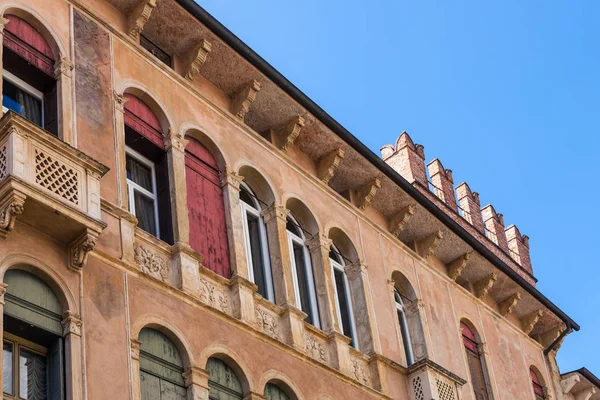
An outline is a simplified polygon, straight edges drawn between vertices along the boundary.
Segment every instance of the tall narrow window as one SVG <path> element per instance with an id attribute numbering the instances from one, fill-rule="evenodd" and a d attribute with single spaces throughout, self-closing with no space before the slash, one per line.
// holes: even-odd
<path id="1" fill-rule="evenodd" d="M 307 315 L 307 321 L 316 327 L 320 327 L 319 311 L 318 308 L 310 253 L 306 244 L 305 235 L 297 221 L 290 215 L 287 217 L 287 232 L 293 272 L 293 280 L 295 292 L 295 298 L 296 306 L 301 308 Z"/>
<path id="2" fill-rule="evenodd" d="M 488 400 L 489 398 L 484 370 L 484 365 L 479 348 L 479 344 L 477 340 L 474 332 L 468 325 L 463 322 L 460 323 L 463 341 L 468 361 L 471 379 L 472 384 L 476 400 Z"/>
<path id="3" fill-rule="evenodd" d="M 334 289 L 336 309 L 338 317 L 338 322 L 343 331 L 344 335 L 352 339 L 350 344 L 354 347 L 357 347 L 357 339 L 352 303 L 348 281 L 345 270 L 345 261 L 335 246 L 331 246 L 329 256 L 332 269 L 332 274 L 334 281 Z"/>
<path id="4" fill-rule="evenodd" d="M 187 391 L 184 384 L 183 374 L 184 370 L 182 358 L 174 343 L 163 334 L 155 329 L 145 328 L 140 331 L 138 340 L 141 342 L 140 351 L 140 378 L 141 400 L 187 400 Z"/>
<path id="5" fill-rule="evenodd" d="M 54 72 L 55 56 L 49 44 L 44 38 L 41 33 L 26 21 L 14 15 L 6 15 L 8 22 L 4 30 L 3 73 L 2 71 L 3 85 L 2 101 L 3 111 L 12 110 L 34 123 L 56 135 L 58 134 L 57 85 Z"/>
<path id="6" fill-rule="evenodd" d="M 545 391 L 546 393 L 545 388 L 541 380 L 536 372 L 531 368 L 530 369 L 530 375 L 534 392 L 536 400 L 545 400 L 546 398 Z"/>
<path id="7" fill-rule="evenodd" d="M 148 106 L 138 98 L 130 94 L 125 94 L 126 99 L 124 121 L 125 119 L 126 169 L 129 211 L 138 218 L 138 227 L 172 245 L 171 203 L 170 196 L 167 157 L 164 146 L 162 129 L 158 119 Z"/>
<path id="8" fill-rule="evenodd" d="M 265 298 L 274 302 L 274 295 L 266 229 L 261 212 L 261 205 L 257 198 L 251 190 L 246 184 L 242 184 L 240 194 L 241 206 L 247 258 L 249 278 L 253 282 L 258 286 L 258 292 Z"/>
<path id="9" fill-rule="evenodd" d="M 408 366 L 412 365 L 415 361 L 412 343 L 409 326 L 406 313 L 405 305 L 405 301 L 399 290 L 395 288 L 394 293 L 394 297 L 396 308 L 397 315 L 401 331 L 402 338 L 405 351 L 406 361 Z"/>
<path id="10" fill-rule="evenodd" d="M 235 371 L 222 360 L 215 358 L 209 358 L 207 364 L 206 369 L 208 373 L 209 400 L 242 400 L 244 396 L 242 385 L 240 380 Z"/>

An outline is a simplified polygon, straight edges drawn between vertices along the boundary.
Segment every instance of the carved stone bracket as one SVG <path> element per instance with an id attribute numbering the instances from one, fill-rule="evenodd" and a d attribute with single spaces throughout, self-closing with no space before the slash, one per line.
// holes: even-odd
<path id="1" fill-rule="evenodd" d="M 478 281 L 474 284 L 474 288 L 476 297 L 481 299 L 486 296 L 497 280 L 497 275 L 495 271 L 486 277 Z"/>
<path id="2" fill-rule="evenodd" d="M 521 318 L 521 322 L 522 328 L 525 334 L 528 335 L 532 332 L 535 326 L 543 315 L 543 311 L 542 310 L 538 310 L 525 316 Z"/>
<path id="3" fill-rule="evenodd" d="M 589 400 L 591 399 L 593 395 L 597 393 L 597 389 L 594 387 L 591 387 L 578 391 L 574 393 L 574 400 Z"/>
<path id="4" fill-rule="evenodd" d="M 564 326 L 561 324 L 557 324 L 545 332 L 540 335 L 539 336 L 539 341 L 544 347 L 548 346 L 554 342 L 559 337 L 561 333 L 564 329 Z"/>
<path id="5" fill-rule="evenodd" d="M 125 108 L 125 103 L 127 102 L 127 98 L 125 96 L 114 91 L 113 93 L 113 97 L 115 104 L 116 109 L 121 112 L 124 112 Z"/>
<path id="6" fill-rule="evenodd" d="M 82 336 L 82 321 L 79 315 L 71 312 L 67 312 L 63 314 L 63 320 L 61 321 L 61 325 L 63 329 L 63 336 L 68 336 L 66 335 L 73 334 L 78 336 Z"/>
<path id="7" fill-rule="evenodd" d="M 54 71 L 55 77 L 57 80 L 61 79 L 62 75 L 65 75 L 67 77 L 71 77 L 71 73 L 73 69 L 73 65 L 67 58 L 63 57 L 60 57 L 56 62 L 54 67 Z"/>
<path id="8" fill-rule="evenodd" d="M 188 80 L 193 80 L 196 76 L 200 74 L 201 69 L 205 62 L 212 48 L 211 44 L 207 39 L 202 39 L 199 44 L 194 47 L 188 54 L 185 61 L 184 65 L 186 69 L 184 75 Z"/>
<path id="9" fill-rule="evenodd" d="M 142 272 L 166 283 L 169 281 L 170 273 L 169 264 L 167 260 L 154 253 L 148 248 L 137 243 L 134 243 L 134 259 L 136 263 L 140 268 Z"/>
<path id="10" fill-rule="evenodd" d="M 374 199 L 377 192 L 381 187 L 381 182 L 377 177 L 375 179 L 368 183 L 357 191 L 358 202 L 357 206 L 362 210 L 364 210 L 371 204 Z"/>
<path id="11" fill-rule="evenodd" d="M 333 177 L 337 168 L 338 168 L 341 161 L 345 155 L 344 151 L 340 148 L 335 150 L 328 154 L 320 160 L 318 165 L 317 172 L 318 178 L 324 182 L 324 183 L 328 183 Z"/>
<path id="12" fill-rule="evenodd" d="M 510 296 L 499 304 L 499 311 L 501 315 L 505 317 L 512 313 L 513 310 L 516 306 L 521 298 L 521 294 L 518 292 Z"/>
<path id="13" fill-rule="evenodd" d="M 139 360 L 140 354 L 141 342 L 138 340 L 134 338 L 132 338 L 131 341 L 131 357 L 135 360 Z"/>
<path id="14" fill-rule="evenodd" d="M 13 191 L 0 212 L 0 238 L 6 238 L 9 232 L 13 230 L 17 216 L 21 215 L 24 210 L 24 204 L 27 197 L 23 194 Z"/>
<path id="15" fill-rule="evenodd" d="M 469 252 L 459 257 L 448 264 L 447 267 L 449 277 L 455 282 L 460 276 L 462 272 L 465 268 L 467 264 L 473 253 Z"/>
<path id="16" fill-rule="evenodd" d="M 69 268 L 77 272 L 81 270 L 87 261 L 89 253 L 94 249 L 99 233 L 88 230 L 69 245 Z"/>
<path id="17" fill-rule="evenodd" d="M 144 0 L 128 15 L 128 35 L 136 41 L 139 41 L 140 35 L 145 25 L 148 21 L 153 10 L 156 6 L 158 0 Z"/>
<path id="18" fill-rule="evenodd" d="M 421 257 L 426 258 L 434 254 L 441 241 L 443 238 L 442 232 L 438 230 L 438 231 L 433 233 L 429 235 L 425 238 L 417 242 L 417 251 Z"/>
<path id="19" fill-rule="evenodd" d="M 393 235 L 398 237 L 401 233 L 407 226 L 411 216 L 415 213 L 416 209 L 416 205 L 408 205 L 399 211 L 391 218 L 389 226 L 389 230 Z"/>
<path id="20" fill-rule="evenodd" d="M 302 128 L 305 124 L 304 117 L 298 116 L 293 118 L 282 128 L 276 131 L 271 129 L 271 135 L 273 139 L 275 145 L 281 150 L 286 151 L 294 145 L 300 134 Z"/>
<path id="21" fill-rule="evenodd" d="M 249 110 L 250 106 L 254 101 L 258 92 L 259 92 L 261 88 L 261 84 L 258 80 L 253 80 L 242 87 L 232 100 L 231 105 L 231 112 L 243 121 L 246 115 Z"/>
<path id="22" fill-rule="evenodd" d="M 561 380 L 560 385 L 561 383 L 561 388 L 564 394 L 569 394 L 575 385 L 581 381 L 581 377 L 578 375 L 571 375 Z"/>
<path id="23" fill-rule="evenodd" d="M 244 179 L 244 177 L 232 171 L 227 167 L 226 167 L 224 171 L 220 175 L 221 187 L 229 186 L 236 190 L 240 191 L 240 186 Z"/>

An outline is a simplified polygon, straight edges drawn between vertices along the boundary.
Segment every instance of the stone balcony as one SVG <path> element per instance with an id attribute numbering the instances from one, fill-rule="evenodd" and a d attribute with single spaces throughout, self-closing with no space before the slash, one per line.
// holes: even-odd
<path id="1" fill-rule="evenodd" d="M 69 246 L 69 266 L 76 270 L 82 267 L 86 260 L 88 252 L 92 250 L 99 235 L 106 225 L 101 219 L 100 208 L 100 179 L 109 169 L 11 110 L 0 118 L 0 236 L 6 238 L 16 223 L 25 223 L 64 243 Z"/>

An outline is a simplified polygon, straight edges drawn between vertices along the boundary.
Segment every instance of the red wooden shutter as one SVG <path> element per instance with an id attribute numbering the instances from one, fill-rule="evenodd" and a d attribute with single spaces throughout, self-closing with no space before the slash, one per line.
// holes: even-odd
<path id="1" fill-rule="evenodd" d="M 140 134 L 162 149 L 164 149 L 164 139 L 161 125 L 158 118 L 156 116 L 148 106 L 138 98 L 130 94 L 126 93 L 124 96 L 127 100 L 125 104 L 125 109 L 124 120 L 126 125 Z"/>
<path id="2" fill-rule="evenodd" d="M 471 381 L 473 387 L 476 400 L 488 400 L 488 395 L 481 357 L 475 335 L 474 333 L 465 323 L 461 322 L 460 326 L 470 371 Z"/>
<path id="3" fill-rule="evenodd" d="M 189 223 L 190 227 L 190 244 L 193 249 L 203 255 L 203 265 L 222 276 L 229 278 L 231 274 L 223 194 L 220 184 L 218 168 L 216 161 L 207 148 L 194 139 L 190 139 L 189 143 L 186 148 L 186 155 L 185 159 L 186 167 L 187 195 Z"/>
<path id="4" fill-rule="evenodd" d="M 54 70 L 55 56 L 51 47 L 39 32 L 25 20 L 13 15 L 5 15 L 9 21 L 4 30 L 4 37 L 3 44 L 5 46 L 48 75 L 54 78 Z"/>
<path id="5" fill-rule="evenodd" d="M 544 399 L 544 389 L 538 376 L 534 370 L 530 369 L 530 375 L 535 395 L 536 395 L 536 399 Z"/>

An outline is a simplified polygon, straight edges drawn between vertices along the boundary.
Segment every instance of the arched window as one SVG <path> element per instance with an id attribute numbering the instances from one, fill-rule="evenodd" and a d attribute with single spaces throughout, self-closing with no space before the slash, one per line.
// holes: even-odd
<path id="1" fill-rule="evenodd" d="M 172 245 L 171 205 L 169 183 L 167 155 L 165 151 L 163 131 L 158 118 L 146 103 L 134 95 L 125 93 L 126 98 L 124 119 L 125 123 L 126 167 L 129 209 L 138 219 L 138 226 L 145 231 L 163 240 Z"/>
<path id="2" fill-rule="evenodd" d="M 219 176 L 220 170 L 216 159 L 207 147 L 194 138 L 187 136 L 188 142 L 185 155 L 188 211 L 190 234 L 190 244 L 192 248 L 203 256 L 203 265 L 220 275 L 227 278 L 231 277 L 231 269 L 229 261 L 229 253 L 223 193 Z"/>
<path id="3" fill-rule="evenodd" d="M 300 306 L 301 310 L 307 314 L 307 322 L 319 328 L 320 322 L 318 306 L 316 296 L 315 284 L 313 275 L 311 258 L 304 233 L 301 227 L 295 218 L 290 214 L 287 218 L 287 225 L 286 225 L 293 272 L 293 280 L 295 292 L 295 300 L 296 306 Z"/>
<path id="4" fill-rule="evenodd" d="M 4 282 L 8 285 L 5 297 L 4 313 L 3 374 L 3 390 L 5 399 L 65 399 L 63 332 L 61 324 L 62 308 L 56 295 L 46 283 L 31 273 L 22 270 L 10 269 L 5 274 Z"/>
<path id="5" fill-rule="evenodd" d="M 271 383 L 267 383 L 265 387 L 264 395 L 266 399 L 267 400 L 290 400 L 290 397 L 284 392 L 285 391 L 275 384 Z"/>
<path id="6" fill-rule="evenodd" d="M 530 375 L 535 396 L 536 400 L 545 400 L 546 398 L 546 390 L 537 372 L 532 368 L 530 368 Z"/>
<path id="7" fill-rule="evenodd" d="M 258 292 L 265 298 L 274 302 L 274 294 L 266 228 L 261 212 L 262 208 L 258 199 L 252 191 L 249 186 L 243 183 L 240 189 L 240 201 L 242 213 L 249 276 L 250 280 L 258 286 Z"/>
<path id="8" fill-rule="evenodd" d="M 154 329 L 149 328 L 145 328 L 140 331 L 138 340 L 141 342 L 140 349 L 140 378 L 141 400 L 187 400 L 187 391 L 184 385 L 184 381 L 183 377 L 184 367 L 181 356 L 174 343 L 162 333 Z"/>
<path id="9" fill-rule="evenodd" d="M 208 359 L 207 366 L 206 368 L 209 376 L 208 380 L 209 392 L 209 400 L 242 400 L 244 395 L 241 381 L 233 369 L 220 359 L 212 357 Z"/>
<path id="10" fill-rule="evenodd" d="M 460 323 L 463 341 L 468 361 L 472 385 L 476 400 L 488 400 L 489 396 L 484 368 L 484 363 L 480 352 L 479 345 L 475 331 L 470 328 L 464 321 Z"/>
<path id="11" fill-rule="evenodd" d="M 54 71 L 56 57 L 50 45 L 36 28 L 23 19 L 14 15 L 8 14 L 4 16 L 8 21 L 4 29 L 3 49 L 3 69 L 2 73 L 3 81 L 2 91 L 3 97 L 2 103 L 4 112 L 9 109 L 23 116 L 32 122 L 58 136 L 57 83 Z"/>
<path id="12" fill-rule="evenodd" d="M 333 244 L 330 249 L 329 257 L 332 268 L 332 275 L 334 282 L 334 290 L 336 307 L 338 318 L 338 322 L 342 330 L 344 335 L 352 339 L 351 344 L 353 347 L 357 347 L 357 337 L 350 289 L 345 269 L 345 261 L 336 247 Z"/>
<path id="13" fill-rule="evenodd" d="M 409 366 L 413 364 L 415 360 L 413 350 L 412 342 L 406 312 L 405 305 L 405 301 L 402 297 L 398 288 L 395 288 L 394 293 L 394 297 L 396 308 L 398 320 L 400 325 L 402 338 L 406 356 L 407 366 Z"/>

